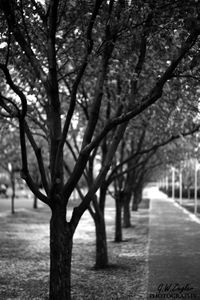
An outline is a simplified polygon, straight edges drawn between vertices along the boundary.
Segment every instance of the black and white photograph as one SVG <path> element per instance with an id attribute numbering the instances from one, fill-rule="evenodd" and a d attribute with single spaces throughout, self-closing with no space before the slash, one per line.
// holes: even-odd
<path id="1" fill-rule="evenodd" d="M 193 299 L 200 300 L 200 0 L 0 0 L 0 300 L 110 300 Z"/>

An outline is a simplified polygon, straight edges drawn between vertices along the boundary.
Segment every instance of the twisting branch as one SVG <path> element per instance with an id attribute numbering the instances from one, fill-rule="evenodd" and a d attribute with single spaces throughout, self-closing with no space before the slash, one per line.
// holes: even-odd
<path id="1" fill-rule="evenodd" d="M 26 98 L 24 94 L 20 89 L 19 87 L 15 85 L 12 79 L 8 69 L 5 65 L 1 64 L 0 63 L 0 68 L 3 72 L 5 76 L 7 82 L 10 87 L 19 97 L 21 101 L 22 106 L 22 110 L 21 115 L 22 117 L 26 117 L 25 116 L 27 112 L 27 102 Z"/>
<path id="2" fill-rule="evenodd" d="M 101 4 L 104 0 L 96 0 L 89 24 L 87 30 L 86 36 L 88 44 L 86 54 L 84 58 L 81 66 L 74 83 L 72 89 L 71 93 L 71 97 L 69 109 L 67 114 L 63 130 L 62 137 L 61 141 L 60 141 L 56 157 L 56 161 L 55 165 L 57 166 L 58 162 L 58 159 L 62 150 L 69 130 L 69 128 L 76 104 L 76 97 L 78 88 L 87 66 L 88 62 L 88 58 L 92 51 L 93 47 L 92 32 L 94 24 L 95 21 L 99 11 Z"/>
<path id="3" fill-rule="evenodd" d="M 21 176 L 27 183 L 29 187 L 38 198 L 45 203 L 48 204 L 48 201 L 46 196 L 40 192 L 36 185 L 32 179 L 29 173 L 28 167 L 27 152 L 26 146 L 25 129 L 25 119 L 27 111 L 27 101 L 26 97 L 23 93 L 18 86 L 15 85 L 12 79 L 8 69 L 5 65 L 0 64 L 0 68 L 3 72 L 5 76 L 7 83 L 10 87 L 19 97 L 21 101 L 22 107 L 22 108 L 21 112 L 11 100 L 9 101 L 16 107 L 18 114 L 17 116 L 19 120 L 20 141 L 21 148 L 22 166 Z"/>
<path id="4" fill-rule="evenodd" d="M 75 162 L 77 161 L 77 155 L 76 155 L 72 146 L 69 141 L 66 141 L 66 144 L 70 151 L 72 155 Z"/>
<path id="5" fill-rule="evenodd" d="M 39 148 L 38 147 L 36 143 L 30 130 L 26 121 L 24 121 L 25 128 L 25 132 L 32 147 L 34 151 L 35 155 L 37 159 L 39 169 L 43 186 L 47 195 L 49 194 L 49 186 L 46 175 L 43 161 L 42 156 L 41 149 Z"/>
<path id="6" fill-rule="evenodd" d="M 114 47 L 114 43 L 116 36 L 110 32 L 110 27 L 109 22 L 106 22 L 105 31 L 105 38 L 107 42 L 102 55 L 102 60 L 101 62 L 99 75 L 97 79 L 95 88 L 94 99 L 92 103 L 88 122 L 83 139 L 82 145 L 82 149 L 91 142 L 98 120 L 103 94 L 103 88 L 107 73 L 108 70 L 109 60 L 112 54 Z M 73 190 L 73 186 L 77 183 L 87 163 L 88 158 L 91 152 L 83 153 L 81 149 L 80 154 L 71 176 L 67 183 L 65 184 L 64 189 L 64 195 L 66 199 L 68 199 Z M 102 1 L 98 1 L 99 4 Z"/>
<path id="7" fill-rule="evenodd" d="M 78 207 L 74 208 L 72 216 L 70 223 L 72 231 L 74 231 L 82 215 L 86 209 L 88 209 L 91 200 L 98 189 L 99 188 L 102 181 L 105 177 L 110 168 L 112 162 L 113 156 L 116 150 L 125 131 L 128 123 L 124 123 L 122 124 L 116 128 L 115 133 L 112 140 L 111 146 L 110 146 L 105 159 L 104 164 L 100 172 L 94 181 L 88 192 L 84 198 L 84 200 Z"/>
<path id="8" fill-rule="evenodd" d="M 110 181 L 112 176 L 114 176 L 114 172 L 115 174 L 120 167 L 121 169 L 121 166 L 126 164 L 137 157 L 150 152 L 158 149 L 161 147 L 163 147 L 168 144 L 182 137 L 185 137 L 193 134 L 199 131 L 200 129 L 200 124 L 199 124 L 195 126 L 190 130 L 186 131 L 176 135 L 173 135 L 169 138 L 148 148 L 134 153 L 122 161 L 122 162 L 115 166 L 112 171 L 109 175 L 107 179 L 109 181 Z"/>
<path id="9" fill-rule="evenodd" d="M 78 193 L 81 200 L 82 201 L 84 201 L 84 195 L 82 191 L 81 190 L 80 186 L 77 184 L 76 187 L 76 189 Z M 94 219 L 95 217 L 95 213 L 92 208 L 93 207 L 89 206 L 88 209 L 89 212 Z M 64 166 L 69 175 L 71 175 L 71 171 L 69 167 L 66 162 L 64 162 Z"/>
<path id="10" fill-rule="evenodd" d="M 6 118 L 11 118 L 13 117 L 13 113 L 11 109 L 6 105 L 2 98 L 0 98 L 0 107 L 1 107 L 8 113 L 6 114 L 0 111 L 0 116 Z"/>
<path id="11" fill-rule="evenodd" d="M 8 113 L 11 117 L 19 117 L 20 113 L 20 109 L 18 107 L 15 102 L 8 98 L 4 96 L 0 93 L 0 106 L 2 106 Z M 14 106 L 14 107 L 16 111 L 16 113 L 13 112 L 12 109 L 5 104 L 5 101 L 9 103 L 13 106 Z"/>
<path id="12" fill-rule="evenodd" d="M 200 30 L 194 30 L 187 39 L 182 47 L 179 52 L 176 59 L 173 60 L 170 65 L 163 74 L 157 81 L 152 89 L 147 96 L 144 96 L 140 103 L 135 104 L 133 108 L 125 114 L 124 113 L 108 122 L 107 123 L 99 135 L 95 138 L 93 140 L 90 144 L 86 145 L 84 149 L 81 150 L 83 154 L 89 152 L 98 145 L 107 133 L 112 130 L 115 126 L 124 122 L 128 121 L 141 113 L 147 108 L 153 104 L 162 96 L 163 88 L 166 82 L 170 79 L 176 68 L 185 56 L 195 43 L 200 33 Z"/>
<path id="13" fill-rule="evenodd" d="M 34 194 L 38 198 L 43 202 L 49 205 L 49 203 L 48 199 L 44 194 L 39 191 L 39 189 L 32 179 L 32 178 L 30 175 L 28 167 L 27 152 L 26 144 L 25 131 L 25 121 L 23 116 L 20 116 L 19 121 L 20 139 L 21 150 L 22 164 L 21 176 L 26 182 L 30 189 Z"/>
<path id="14" fill-rule="evenodd" d="M 75 163 L 76 163 L 78 158 L 77 159 L 77 155 L 76 155 L 72 146 L 69 141 L 66 141 L 66 144 L 70 151 L 73 157 Z M 84 177 L 87 182 L 87 176 L 85 171 L 84 170 L 83 175 Z M 64 161 L 64 164 L 66 164 L 66 161 Z M 70 170 L 70 176 L 72 172 Z M 69 174 L 69 171 L 68 172 Z"/>
<path id="15" fill-rule="evenodd" d="M 126 169 L 127 170 L 119 171 L 121 172 L 116 172 L 116 174 L 113 174 L 112 172 L 112 176 L 109 176 L 106 181 L 107 186 L 109 186 L 113 181 L 134 170 L 139 167 L 141 167 L 141 171 L 143 169 L 145 165 L 154 154 L 156 153 L 157 149 L 152 150 L 154 151 L 150 151 L 150 154 L 142 161 L 133 163 L 132 161 L 129 167 L 129 164 Z"/>
<path id="16" fill-rule="evenodd" d="M 12 31 L 14 36 L 16 40 L 19 44 L 21 48 L 25 53 L 31 64 L 35 72 L 37 78 L 41 80 L 46 87 L 46 75 L 43 69 L 41 68 L 40 63 L 33 52 L 31 48 L 24 37 L 23 33 L 22 33 L 18 23 L 15 16 L 15 9 L 17 5 L 16 0 L 11 1 L 9 0 L 1 0 L 1 3 L 0 8 L 4 13 L 6 17 L 9 29 Z"/>

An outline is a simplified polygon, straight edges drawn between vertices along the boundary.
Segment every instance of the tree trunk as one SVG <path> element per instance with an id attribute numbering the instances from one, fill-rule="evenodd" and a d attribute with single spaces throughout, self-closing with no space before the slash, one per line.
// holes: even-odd
<path id="1" fill-rule="evenodd" d="M 95 213 L 95 217 L 94 219 L 95 223 L 96 235 L 96 259 L 95 268 L 98 269 L 106 268 L 108 265 L 108 260 L 107 245 L 106 230 L 104 217 L 101 213 L 100 211 Z"/>
<path id="2" fill-rule="evenodd" d="M 122 204 L 121 197 L 119 196 L 117 196 L 115 200 L 116 206 L 116 210 L 115 227 L 115 242 L 121 242 L 122 240 L 122 223 L 121 212 Z"/>
<path id="3" fill-rule="evenodd" d="M 104 214 L 104 206 L 105 204 L 106 190 L 105 193 L 100 193 L 99 203 L 97 200 L 97 196 L 95 194 L 93 201 L 93 205 L 95 212 L 91 214 L 94 220 L 95 225 L 96 237 L 96 257 L 95 268 L 98 269 L 102 269 L 107 267 L 108 266 L 108 262 L 107 243 L 106 230 Z"/>
<path id="4" fill-rule="evenodd" d="M 37 198 L 34 194 L 33 207 L 35 209 L 39 208 L 38 207 L 37 202 Z"/>
<path id="5" fill-rule="evenodd" d="M 131 227 L 131 220 L 130 207 L 130 203 L 132 195 L 133 187 L 133 177 L 134 177 L 132 173 L 128 174 L 127 176 L 124 190 L 123 197 L 123 224 L 124 228 L 128 228 Z"/>
<path id="6" fill-rule="evenodd" d="M 188 187 L 187 190 L 188 195 L 188 199 L 190 199 L 190 187 Z"/>
<path id="7" fill-rule="evenodd" d="M 132 211 L 137 211 L 138 209 L 138 205 L 137 200 L 134 196 L 133 198 L 132 205 Z"/>
<path id="8" fill-rule="evenodd" d="M 58 208 L 52 209 L 52 215 L 50 223 L 50 293 L 49 300 L 71 300 L 71 262 L 72 252 L 73 236 L 71 232 L 68 224 L 66 221 L 66 213 L 65 208 Z"/>
<path id="9" fill-rule="evenodd" d="M 138 189 L 137 187 L 134 191 L 134 195 L 132 205 L 132 211 L 136 211 L 138 210 L 138 206 L 139 204 L 142 200 L 142 189 L 138 187 Z"/>
<path id="10" fill-rule="evenodd" d="M 131 226 L 131 218 L 130 209 L 131 193 L 129 196 L 128 194 L 125 198 L 124 196 L 123 215 L 123 227 L 126 228 L 132 227 Z"/>
<path id="11" fill-rule="evenodd" d="M 107 186 L 103 184 L 102 185 L 100 188 L 99 204 L 99 207 L 102 214 L 104 217 L 105 204 L 106 198 Z"/>

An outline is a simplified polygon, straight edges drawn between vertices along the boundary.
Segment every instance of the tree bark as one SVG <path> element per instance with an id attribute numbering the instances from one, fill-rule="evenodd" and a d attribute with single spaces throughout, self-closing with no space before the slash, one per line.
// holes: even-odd
<path id="1" fill-rule="evenodd" d="M 69 225 L 66 221 L 66 212 L 65 208 L 59 207 L 61 208 L 55 207 L 57 208 L 52 209 L 52 215 L 50 223 L 50 291 L 49 300 L 71 300 L 71 263 L 72 253 L 73 235 L 71 232 Z"/>
<path id="2" fill-rule="evenodd" d="M 137 200 L 134 195 L 132 203 L 132 211 L 137 211 L 138 209 L 138 205 Z"/>
<path id="3" fill-rule="evenodd" d="M 107 186 L 103 184 L 105 183 L 103 182 L 100 188 L 99 204 L 99 207 L 102 214 L 104 217 L 105 206 L 106 196 L 107 190 Z"/>
<path id="4" fill-rule="evenodd" d="M 39 208 L 38 207 L 37 202 L 37 198 L 34 194 L 33 207 L 35 209 Z"/>
<path id="5" fill-rule="evenodd" d="M 108 260 L 107 243 L 106 230 L 104 217 L 101 213 L 100 211 L 96 211 L 94 221 L 95 221 L 96 237 L 96 259 L 95 268 L 98 269 L 102 269 L 107 267 L 108 265 Z"/>
<path id="6" fill-rule="evenodd" d="M 132 205 L 132 211 L 136 211 L 138 210 L 138 206 L 139 204 L 142 200 L 142 189 L 139 187 L 137 187 L 134 191 L 134 195 Z"/>
<path id="7" fill-rule="evenodd" d="M 188 199 L 190 199 L 190 187 L 188 187 L 187 190 L 188 195 Z"/>
<path id="8" fill-rule="evenodd" d="M 121 217 L 122 205 L 121 200 L 122 200 L 120 195 L 118 196 L 117 196 L 115 200 L 116 205 L 116 209 L 115 226 L 115 242 L 122 242 L 122 215 Z"/>
<path id="9" fill-rule="evenodd" d="M 97 200 L 97 196 L 96 195 L 94 196 L 93 205 L 95 212 L 90 214 L 94 220 L 95 225 L 96 237 L 96 257 L 95 268 L 98 269 L 102 269 L 107 267 L 108 265 L 108 258 L 107 245 L 106 228 L 104 214 L 105 199 L 106 195 L 106 191 L 107 190 L 103 191 L 104 192 L 100 191 L 99 203 Z"/>
<path id="10" fill-rule="evenodd" d="M 125 197 L 124 198 L 123 204 L 124 202 L 123 209 L 123 227 L 126 228 L 132 227 L 131 226 L 131 220 L 130 207 L 131 195 L 132 194 L 128 195 Z"/>
<path id="11" fill-rule="evenodd" d="M 133 177 L 134 177 L 132 172 L 128 173 L 130 174 L 127 174 L 124 191 L 123 196 L 123 224 L 124 228 L 128 228 L 131 227 L 131 220 L 130 207 L 130 203 L 132 195 Z"/>

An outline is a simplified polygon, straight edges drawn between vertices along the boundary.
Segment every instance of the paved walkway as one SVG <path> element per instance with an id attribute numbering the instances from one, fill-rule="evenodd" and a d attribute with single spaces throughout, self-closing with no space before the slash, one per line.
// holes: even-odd
<path id="1" fill-rule="evenodd" d="M 156 199 L 151 201 L 150 215 L 149 250 L 149 266 L 148 299 L 195 299 L 200 300 L 200 225 L 196 222 L 176 204 L 170 199 Z"/>

